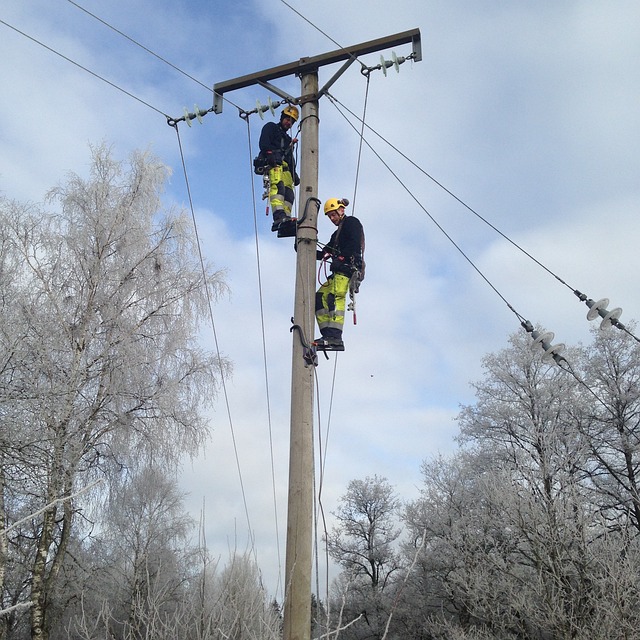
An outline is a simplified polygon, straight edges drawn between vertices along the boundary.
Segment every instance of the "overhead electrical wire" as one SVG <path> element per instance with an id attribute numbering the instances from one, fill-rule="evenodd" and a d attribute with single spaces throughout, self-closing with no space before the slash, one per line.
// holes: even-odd
<path id="1" fill-rule="evenodd" d="M 573 288 L 553 272 L 495 226 L 459 197 L 434 177 L 430 174 L 373 128 L 362 120 L 362 127 L 365 127 L 391 148 L 435 184 L 449 195 L 470 212 L 511 244 L 545 270 L 562 284 L 566 286 L 573 291 Z M 361 120 L 358 116 L 335 97 L 331 96 L 332 99 L 355 118 L 360 121 Z"/>
<path id="2" fill-rule="evenodd" d="M 206 270 L 199 235 L 186 164 L 178 128 L 176 125 L 175 127 L 186 186 L 188 199 L 192 217 L 199 257 L 208 303 L 209 314 L 215 347 L 221 374 L 221 380 L 234 451 L 237 470 L 238 472 L 241 492 L 252 549 L 255 555 L 255 541 L 249 512 L 237 445 L 226 382 L 218 340 L 213 311 L 213 306 L 206 277 Z"/>
<path id="3" fill-rule="evenodd" d="M 128 35 L 101 18 L 80 5 L 73 0 L 66 0 L 72 5 L 98 21 L 121 36 L 128 40 L 133 44 L 137 46 L 191 80 L 208 90 L 211 91 L 212 87 L 202 82 L 153 51 L 140 43 Z"/>
<path id="4" fill-rule="evenodd" d="M 266 346 L 266 337 L 262 282 L 260 252 L 257 216 L 257 210 L 254 184 L 252 159 L 253 157 L 249 119 L 246 117 L 249 153 L 249 170 L 253 207 L 254 228 L 259 299 L 261 331 L 262 339 L 263 362 L 264 370 L 269 444 L 271 467 L 272 495 L 274 511 L 277 558 L 278 570 L 278 583 L 275 591 L 282 590 L 282 563 L 280 551 L 280 541 L 275 472 L 275 465 L 269 380 L 269 371 Z"/>
<path id="5" fill-rule="evenodd" d="M 340 49 L 344 49 L 344 47 L 332 37 L 327 33 L 321 29 L 314 23 L 293 7 L 285 0 L 280 0 L 283 4 L 297 15 L 334 44 Z M 357 56 L 351 54 L 351 58 L 356 61 L 360 64 L 363 69 L 367 67 L 359 60 Z"/>
<path id="6" fill-rule="evenodd" d="M 461 254 L 473 268 L 518 318 L 522 327 L 534 337 L 534 344 L 539 343 L 545 348 L 545 354 L 559 366 L 569 373 L 581 385 L 606 409 L 612 412 L 594 390 L 590 388 L 574 369 L 566 358 L 559 354 L 564 345 L 558 345 L 554 346 L 546 342 L 547 337 L 553 338 L 553 334 L 546 334 L 538 332 L 534 329 L 531 323 L 518 313 L 515 309 L 482 272 L 469 257 L 437 221 L 410 190 L 382 157 L 360 132 L 361 139 L 420 207 L 443 234 Z M 353 124 L 335 104 L 339 102 L 331 94 L 327 93 L 329 99 L 338 112 L 357 133 L 357 129 Z M 486 223 L 517 247 L 521 248 L 488 222 Z M 444 189 L 463 205 L 463 202 L 447 189 Z M 635 339 L 639 340 L 622 325 L 622 329 Z M 542 264 L 525 251 L 521 250 L 544 268 Z M 545 269 L 566 285 L 562 280 L 545 267 Z M 352 116 L 359 120 L 354 113 L 347 109 Z M 475 213 L 476 212 L 465 204 L 466 208 Z M 414 166 L 419 167 L 407 158 Z M 476 214 L 485 222 L 484 218 Z M 573 293 L 579 293 L 575 289 Z"/>
<path id="7" fill-rule="evenodd" d="M 79 9 L 105 26 L 129 41 L 179 73 L 183 75 L 208 91 L 213 92 L 212 87 L 194 77 L 190 74 L 144 45 L 98 16 L 84 8 L 73 0 L 66 0 L 71 4 Z M 238 109 L 241 108 L 225 96 L 221 96 L 224 101 Z M 167 120 L 171 119 L 167 115 Z"/>
<path id="8" fill-rule="evenodd" d="M 480 220 L 559 282 L 566 287 L 592 310 L 594 318 L 597 311 L 604 320 L 609 322 L 638 342 L 640 341 L 630 330 L 617 320 L 616 310 L 610 313 L 605 309 L 598 310 L 598 304 L 604 302 L 606 307 L 608 300 L 603 300 L 596 303 L 576 288 L 572 287 L 558 275 L 494 225 L 424 169 L 369 125 L 367 124 L 345 105 L 332 95 L 327 94 L 330 99 L 341 106 L 354 118 L 362 123 L 362 128 L 366 127 L 370 131 L 430 180 Z M 381 157 L 365 139 L 367 145 L 381 160 Z M 354 129 L 354 125 L 342 114 L 341 114 Z"/>
<path id="9" fill-rule="evenodd" d="M 119 86 L 113 82 L 107 79 L 47 45 L 34 37 L 29 35 L 12 25 L 1 19 L 0 23 L 4 25 L 30 40 L 91 75 L 114 88 L 147 107 L 169 119 L 170 116 L 158 108 L 127 90 Z"/>
<path id="10" fill-rule="evenodd" d="M 364 142 L 385 167 L 409 195 L 430 219 L 462 256 L 489 286 L 502 300 L 506 305 L 518 318 L 522 322 L 525 320 L 508 301 L 478 267 L 473 261 L 451 236 L 425 207 L 414 193 L 410 190 L 397 173 L 393 171 L 389 165 L 367 140 L 363 137 Z M 336 105 L 337 101 L 328 91 L 326 94 L 330 101 L 350 126 L 358 133 L 356 128 L 353 124 Z"/>
<path id="11" fill-rule="evenodd" d="M 143 99 L 96 72 L 81 64 L 50 46 L 5 21 L 0 18 L 0 24 L 2 24 L 82 70 L 156 112 L 163 116 L 168 122 L 172 123 L 176 121 L 171 116 L 149 102 Z M 97 16 L 87 11 L 72 0 L 67 0 L 69 2 L 117 33 L 138 46 L 175 70 L 184 75 L 199 85 L 212 92 L 212 87 L 206 85 L 190 75 L 178 67 L 136 41 Z M 240 110 L 242 109 L 226 97 L 222 95 L 222 99 L 229 104 Z"/>

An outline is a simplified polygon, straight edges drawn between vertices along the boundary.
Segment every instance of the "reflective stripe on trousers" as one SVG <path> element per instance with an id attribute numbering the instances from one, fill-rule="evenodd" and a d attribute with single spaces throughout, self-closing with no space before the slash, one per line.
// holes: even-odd
<path id="1" fill-rule="evenodd" d="M 280 165 L 277 165 L 269 169 L 270 189 L 269 195 L 272 213 L 276 211 L 284 211 L 287 216 L 291 216 L 294 200 L 293 177 L 286 162 L 284 162 Z"/>
<path id="2" fill-rule="evenodd" d="M 350 277 L 342 274 L 337 273 L 331 275 L 328 279 L 318 290 L 316 294 L 316 319 L 321 332 L 325 329 L 338 329 L 341 333 L 344 325 L 346 302 L 346 297 L 349 289 Z"/>

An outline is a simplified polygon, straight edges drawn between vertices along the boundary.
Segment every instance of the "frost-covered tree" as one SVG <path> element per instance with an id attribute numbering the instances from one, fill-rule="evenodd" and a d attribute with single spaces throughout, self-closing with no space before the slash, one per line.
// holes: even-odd
<path id="1" fill-rule="evenodd" d="M 193 231 L 184 212 L 163 210 L 160 198 L 168 170 L 148 153 L 134 153 L 127 164 L 116 161 L 105 146 L 95 148 L 88 180 L 73 174 L 49 195 L 51 208 L 0 201 L 0 277 L 3 285 L 0 322 L 0 407 L 3 429 L 0 438 L 0 460 L 2 464 L 4 523 L 23 522 L 8 533 L 8 565 L 16 584 L 4 585 L 3 601 L 11 601 L 22 587 L 21 599 L 30 601 L 30 633 L 33 640 L 46 640 L 55 603 L 55 589 L 72 535 L 81 535 L 80 511 L 95 480 L 107 480 L 97 489 L 105 491 L 110 477 L 151 461 L 173 468 L 184 454 L 195 454 L 209 433 L 203 410 L 212 398 L 223 364 L 197 344 L 198 323 L 207 316 L 209 303 L 224 289 L 220 274 L 200 265 Z"/>
<path id="2" fill-rule="evenodd" d="M 346 570 L 350 577 L 361 579 L 374 589 L 384 589 L 394 572 L 398 571 L 397 555 L 393 544 L 401 531 L 397 526 L 397 514 L 400 503 L 395 491 L 386 478 L 374 477 L 351 481 L 334 514 L 337 524 L 327 536 L 327 544 L 330 555 Z"/>
<path id="3" fill-rule="evenodd" d="M 277 640 L 282 637 L 282 622 L 279 609 L 274 601 L 270 600 L 263 587 L 259 568 L 250 554 L 246 552 L 242 554 L 234 551 L 222 571 L 218 571 L 218 564 L 211 563 L 204 569 L 197 595 L 193 600 L 190 612 L 190 624 L 188 637 L 204 640 L 228 639 L 233 640 Z M 184 629 L 178 628 L 177 635 L 181 636 Z"/>
<path id="4" fill-rule="evenodd" d="M 105 630 L 112 634 L 117 630 L 124 635 L 141 638 L 148 635 L 149 610 L 154 609 L 152 620 L 173 619 L 176 611 L 182 607 L 190 584 L 197 574 L 196 551 L 190 545 L 195 526 L 193 520 L 184 510 L 184 495 L 177 488 L 177 482 L 157 468 L 149 467 L 124 482 L 122 486 L 112 490 L 99 532 L 89 550 L 94 558 L 83 599 L 83 614 L 93 599 L 94 610 L 100 611 L 108 603 L 112 615 Z"/>
<path id="5" fill-rule="evenodd" d="M 588 463 L 584 467 L 594 491 L 592 498 L 608 528 L 614 530 L 624 530 L 628 525 L 640 533 L 640 345 L 626 334 L 616 330 L 603 331 L 595 330 L 593 344 L 583 350 L 582 365 L 584 376 L 590 392 L 584 390 L 585 401 L 576 410 L 575 419 L 589 455 Z"/>
<path id="6" fill-rule="evenodd" d="M 395 544 L 400 532 L 398 525 L 400 501 L 393 488 L 386 478 L 375 476 L 359 480 L 352 480 L 333 515 L 338 522 L 327 536 L 327 548 L 330 555 L 343 568 L 339 591 L 334 600 L 333 610 L 338 619 L 334 626 L 340 626 L 351 621 L 362 614 L 362 621 L 341 633 L 343 637 L 382 637 L 386 620 L 390 612 L 389 604 L 394 578 L 401 571 L 402 563 Z"/>
<path id="7" fill-rule="evenodd" d="M 634 521 L 631 477 L 636 453 L 622 446 L 635 429 L 633 409 L 637 391 L 627 340 L 604 338 L 610 349 L 606 362 L 626 363 L 627 367 L 595 365 L 600 348 L 567 352 L 568 366 L 560 369 L 542 360 L 522 335 L 515 335 L 509 348 L 485 358 L 485 379 L 475 384 L 477 403 L 463 409 L 460 416 L 462 452 L 450 460 L 437 459 L 423 465 L 425 483 L 421 498 L 407 508 L 406 522 L 414 542 L 426 532 L 426 545 L 404 596 L 405 624 L 414 637 L 439 638 L 598 639 L 635 637 L 638 623 L 638 541 Z M 604 395 L 601 387 L 623 390 L 619 398 L 628 401 L 624 431 L 615 431 L 605 439 L 602 416 L 610 416 L 616 394 Z M 619 508 L 615 518 L 602 505 L 627 505 L 627 521 L 622 518 L 625 509 Z M 607 491 L 607 487 L 619 487 L 616 492 Z"/>

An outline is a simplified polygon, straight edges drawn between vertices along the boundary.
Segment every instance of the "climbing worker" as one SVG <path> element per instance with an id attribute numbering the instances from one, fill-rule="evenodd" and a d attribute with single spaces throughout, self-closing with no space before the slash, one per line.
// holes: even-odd
<path id="1" fill-rule="evenodd" d="M 295 196 L 293 187 L 299 185 L 299 179 L 296 173 L 293 149 L 298 140 L 287 133 L 300 116 L 297 106 L 289 105 L 282 110 L 279 123 L 269 122 L 263 126 L 259 141 L 260 153 L 257 159 L 263 161 L 268 168 L 270 184 L 269 196 L 273 220 L 272 231 L 278 231 L 282 224 L 292 220 L 291 212 L 293 207 Z"/>
<path id="2" fill-rule="evenodd" d="M 357 293 L 360 283 L 364 278 L 364 232 L 362 224 L 355 216 L 345 216 L 345 208 L 350 202 L 346 199 L 331 198 L 324 203 L 324 212 L 337 228 L 324 248 L 317 251 L 317 260 L 331 260 L 330 270 L 331 274 L 325 283 L 317 291 L 315 304 L 316 318 L 321 336 L 313 342 L 317 348 L 325 350 L 342 351 L 344 347 L 342 336 L 344 324 L 347 292 L 351 289 Z"/>

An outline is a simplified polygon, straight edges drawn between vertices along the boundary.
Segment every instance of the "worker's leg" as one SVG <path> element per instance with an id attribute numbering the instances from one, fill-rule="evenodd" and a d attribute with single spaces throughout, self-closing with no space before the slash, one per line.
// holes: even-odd
<path id="1" fill-rule="evenodd" d="M 284 200 L 283 208 L 286 216 L 291 217 L 295 198 L 293 177 L 289 169 L 288 164 L 283 162 L 282 168 L 283 168 L 282 176 L 283 190 L 283 202 Z"/>
<path id="2" fill-rule="evenodd" d="M 341 340 L 343 331 L 346 305 L 346 298 L 348 290 L 350 278 L 342 274 L 333 274 L 318 290 L 316 294 L 316 319 L 322 336 L 329 339 Z"/>
<path id="3" fill-rule="evenodd" d="M 282 219 L 285 215 L 285 184 L 283 178 L 283 165 L 277 165 L 269 169 L 270 189 L 269 194 L 270 204 L 274 222 Z"/>

